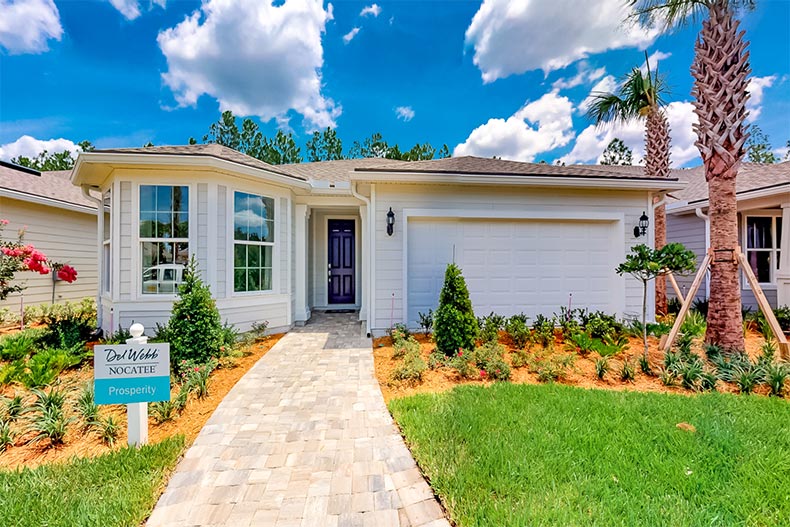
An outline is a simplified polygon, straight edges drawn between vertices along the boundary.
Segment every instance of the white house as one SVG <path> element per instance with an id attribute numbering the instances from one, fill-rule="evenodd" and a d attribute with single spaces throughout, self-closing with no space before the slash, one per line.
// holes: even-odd
<path id="1" fill-rule="evenodd" d="M 78 279 L 73 284 L 58 280 L 55 274 L 19 273 L 16 281 L 26 289 L 18 293 L 12 293 L 0 306 L 19 313 L 21 307 L 34 304 L 76 301 L 96 295 L 97 285 L 97 203 L 82 194 L 81 190 L 70 183 L 70 171 L 41 172 L 9 163 L 0 160 L 0 218 L 8 220 L 9 224 L 4 228 L 4 238 L 15 239 L 18 230 L 25 229 L 24 242 L 33 245 L 54 261 L 72 265 L 78 272 Z"/>
<path id="2" fill-rule="evenodd" d="M 790 161 L 776 164 L 742 163 L 738 173 L 736 188 L 740 244 L 768 300 L 773 307 L 790 305 L 790 252 L 780 248 L 790 246 L 790 229 L 783 226 L 790 226 Z M 686 184 L 686 188 L 672 193 L 667 206 L 667 240 L 682 243 L 697 254 L 700 263 L 709 248 L 708 191 L 703 168 L 698 167 L 693 169 L 674 170 L 673 174 Z M 756 311 L 758 305 L 745 277 L 742 281 L 742 298 L 744 306 Z M 696 296 L 700 299 L 708 298 L 709 288 L 706 277 Z M 689 288 L 692 277 L 678 279 L 681 288 Z"/>
<path id="3" fill-rule="evenodd" d="M 577 166 L 563 167 L 470 157 L 414 162 L 365 159 L 272 166 L 222 146 L 210 144 L 81 152 L 71 178 L 75 185 L 98 190 L 111 205 L 109 217 L 99 216 L 100 232 L 105 232 L 101 256 L 101 326 L 106 330 L 137 321 L 148 325 L 167 320 L 183 264 L 194 254 L 224 318 L 245 331 L 254 321 L 269 320 L 271 328 L 284 329 L 308 321 L 313 310 L 356 309 L 370 332 L 378 334 L 400 321 L 415 326 L 418 314 L 436 306 L 446 264 L 454 261 L 462 267 L 477 314 L 554 313 L 562 306 L 586 307 L 623 315 L 641 311 L 641 284 L 632 278 L 618 276 L 614 270 L 634 243 L 652 243 L 653 196 L 684 187 L 677 179 L 646 179 L 639 169 Z M 645 236 L 635 237 L 634 230 L 644 213 L 651 224 Z"/>

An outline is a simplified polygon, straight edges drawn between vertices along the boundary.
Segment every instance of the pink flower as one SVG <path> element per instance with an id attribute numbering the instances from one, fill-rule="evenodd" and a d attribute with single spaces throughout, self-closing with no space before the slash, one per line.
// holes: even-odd
<path id="1" fill-rule="evenodd" d="M 486 373 L 484 370 L 480 370 L 480 376 L 482 377 L 486 377 L 487 374 Z"/>
<path id="2" fill-rule="evenodd" d="M 72 267 L 68 265 L 63 265 L 57 272 L 58 278 L 69 283 L 74 282 L 77 278 L 77 271 Z"/>
<path id="3" fill-rule="evenodd" d="M 458 355 L 459 357 L 463 356 L 463 351 L 460 349 L 459 348 Z"/>
<path id="4" fill-rule="evenodd" d="M 5 219 L 0 219 L 0 224 L 3 225 L 7 225 L 9 224 L 9 220 Z"/>

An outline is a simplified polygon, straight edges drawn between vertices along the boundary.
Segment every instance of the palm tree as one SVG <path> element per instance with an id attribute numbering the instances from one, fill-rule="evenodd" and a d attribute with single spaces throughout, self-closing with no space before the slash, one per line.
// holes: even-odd
<path id="1" fill-rule="evenodd" d="M 645 148 L 645 173 L 650 177 L 668 177 L 670 168 L 670 145 L 669 124 L 663 108 L 663 96 L 666 91 L 665 81 L 656 73 L 652 75 L 646 51 L 646 72 L 642 72 L 640 68 L 634 68 L 626 77 L 617 93 L 600 92 L 592 93 L 593 100 L 587 112 L 588 117 L 599 125 L 605 122 L 623 123 L 638 119 L 646 119 Z M 666 245 L 666 223 L 665 206 L 656 207 L 654 221 L 655 249 L 659 249 Z M 667 314 L 666 276 L 656 278 L 655 288 L 656 292 L 655 307 L 657 313 Z"/>
<path id="2" fill-rule="evenodd" d="M 628 0 L 640 22 L 647 27 L 661 22 L 667 29 L 683 25 L 690 21 L 705 17 L 695 45 L 695 55 L 691 70 L 694 81 L 692 92 L 695 110 L 699 123 L 695 127 L 698 148 L 704 165 L 709 194 L 710 239 L 713 255 L 710 276 L 710 293 L 706 337 L 706 341 L 732 349 L 744 349 L 741 308 L 741 296 L 736 255 L 738 245 L 737 224 L 736 177 L 749 135 L 745 120 L 748 114 L 746 109 L 748 78 L 751 71 L 748 60 L 747 43 L 734 15 L 742 9 L 754 9 L 755 0 Z"/>

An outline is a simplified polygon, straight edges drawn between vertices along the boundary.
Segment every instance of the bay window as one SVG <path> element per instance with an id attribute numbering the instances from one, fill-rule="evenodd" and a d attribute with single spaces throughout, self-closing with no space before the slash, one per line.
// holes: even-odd
<path id="1" fill-rule="evenodd" d="M 272 282 L 273 256 L 275 232 L 274 199 L 262 196 L 243 192 L 234 192 L 234 213 L 233 217 L 234 237 L 233 255 L 234 259 L 234 292 L 272 291 Z"/>
<path id="2" fill-rule="evenodd" d="M 781 239 L 782 225 L 782 218 L 775 216 L 746 216 L 744 230 L 745 244 L 745 254 L 756 277 L 761 284 L 775 284 L 775 276 L 779 266 L 780 249 L 779 244 Z"/>
<path id="3" fill-rule="evenodd" d="M 140 185 L 140 203 L 139 232 L 142 268 L 142 294 L 175 294 L 183 278 L 183 273 L 189 257 L 189 186 Z"/>

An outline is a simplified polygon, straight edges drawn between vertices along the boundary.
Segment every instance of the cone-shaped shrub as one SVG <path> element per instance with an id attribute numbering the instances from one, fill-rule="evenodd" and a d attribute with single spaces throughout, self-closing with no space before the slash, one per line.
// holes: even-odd
<path id="1" fill-rule="evenodd" d="M 220 315 L 207 285 L 203 283 L 199 275 L 194 255 L 184 272 L 183 281 L 179 287 L 178 300 L 174 302 L 172 312 L 167 331 L 171 347 L 171 355 L 174 365 L 178 368 L 182 360 L 190 360 L 201 364 L 219 355 L 222 344 L 222 327 Z"/>
<path id="2" fill-rule="evenodd" d="M 439 306 L 434 315 L 434 336 L 438 349 L 448 356 L 454 356 L 459 349 L 473 349 L 478 333 L 478 325 L 469 296 L 468 289 L 459 267 L 454 264 L 449 264 L 446 270 L 443 288 L 440 294 Z"/>

